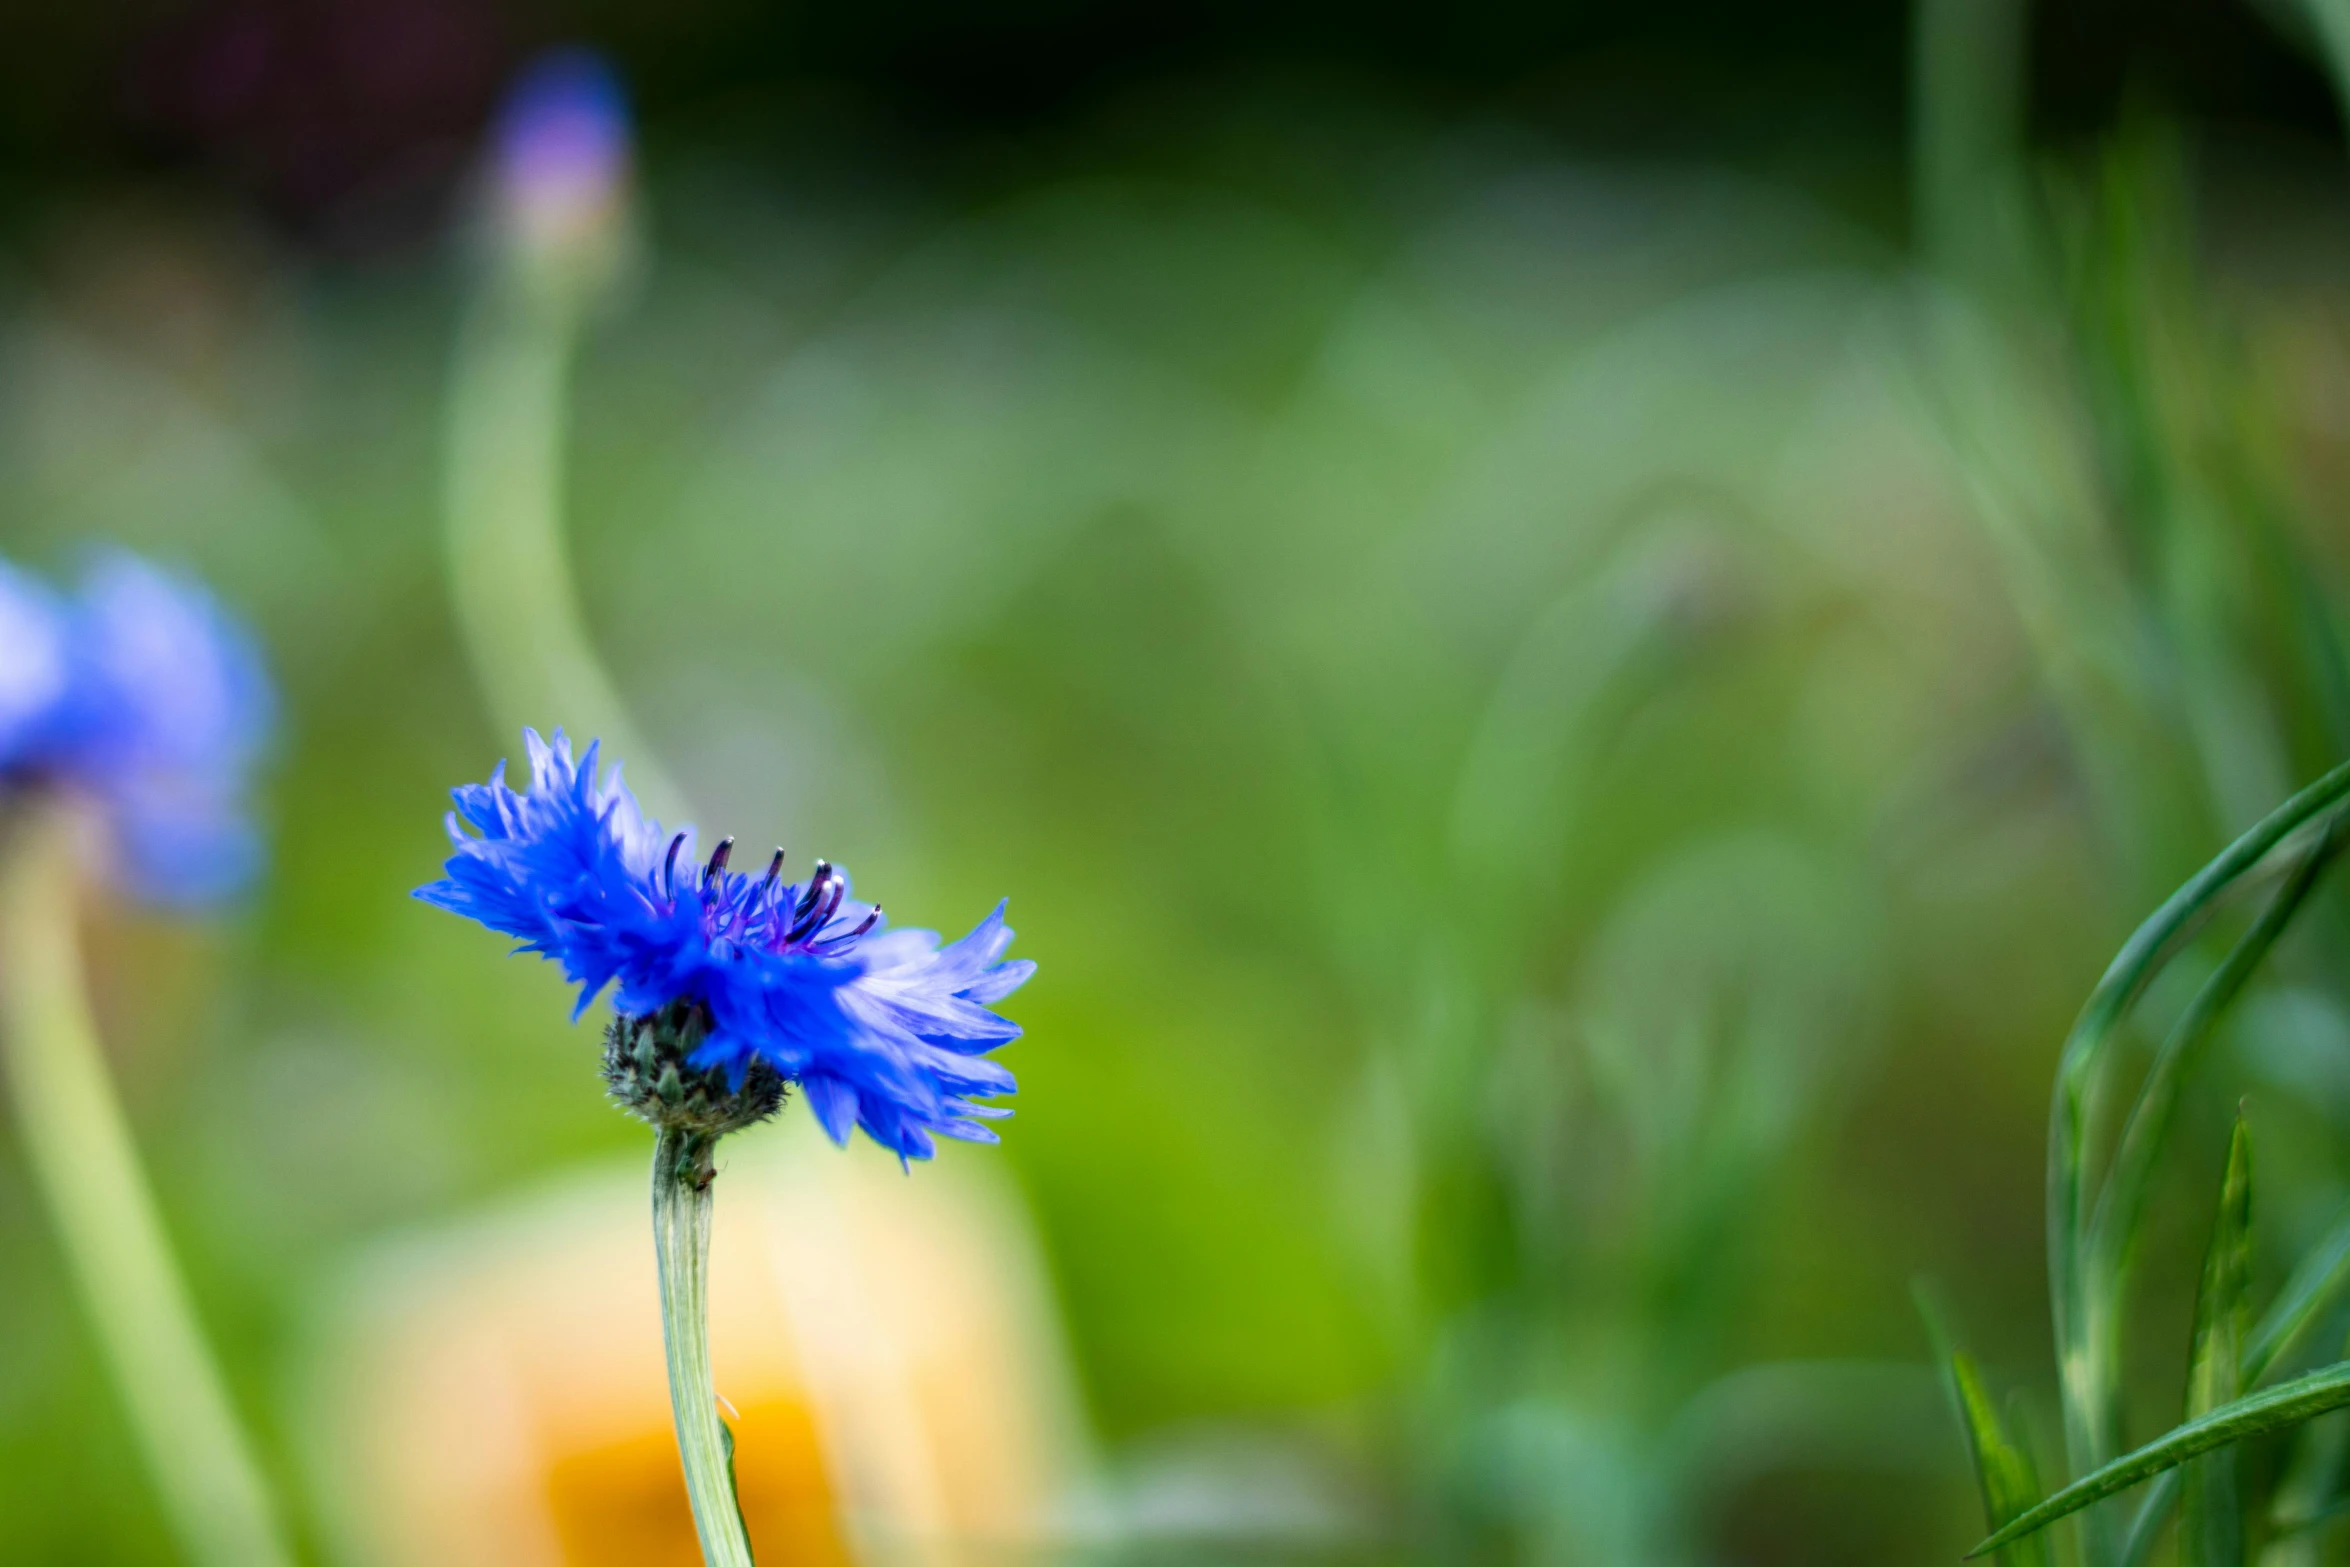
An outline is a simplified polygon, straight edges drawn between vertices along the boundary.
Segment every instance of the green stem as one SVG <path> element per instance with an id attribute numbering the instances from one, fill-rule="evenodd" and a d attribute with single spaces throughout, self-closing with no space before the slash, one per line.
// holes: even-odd
<path id="1" fill-rule="evenodd" d="M 88 1001 L 76 931 L 77 825 L 67 809 L 50 805 L 16 826 L 0 894 L 0 1053 L 26 1156 L 170 1524 L 188 1556 L 205 1567 L 287 1567 L 293 1559 L 219 1372 L 207 1347 L 106 1071 Z"/>
<path id="2" fill-rule="evenodd" d="M 487 284 L 459 338 L 452 370 L 444 433 L 444 549 L 456 618 L 475 678 L 502 733 L 563 723 L 580 741 L 600 736 L 609 752 L 629 758 L 631 787 L 650 812 L 666 820 L 683 815 L 684 799 L 643 742 L 587 631 L 564 540 L 561 494 L 568 379 L 586 302 L 565 279 L 535 275 L 518 262 Z"/>
<path id="3" fill-rule="evenodd" d="M 2022 238 L 2023 100 L 2026 0 L 1913 0 L 1913 172 L 1918 240 L 1928 258 L 1954 279 L 1976 285 L 2010 281 Z"/>
<path id="4" fill-rule="evenodd" d="M 708 1346 L 706 1311 L 707 1266 L 711 1223 L 714 1137 L 665 1127 L 658 1129 L 652 1176 L 652 1210 L 660 1279 L 664 1336 L 674 1422 L 697 1534 L 707 1567 L 751 1567 L 751 1555 L 734 1488 L 728 1440 L 719 1420 Z"/>

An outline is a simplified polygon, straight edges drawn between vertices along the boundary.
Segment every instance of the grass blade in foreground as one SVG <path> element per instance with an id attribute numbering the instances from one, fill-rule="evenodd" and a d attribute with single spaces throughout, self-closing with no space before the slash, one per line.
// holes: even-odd
<path id="1" fill-rule="evenodd" d="M 1937 1362 L 1943 1367 L 1945 1387 L 1966 1435 L 1974 1472 L 1990 1526 L 1997 1528 L 2031 1507 L 2041 1486 L 2028 1452 L 2008 1437 L 1974 1361 L 1954 1344 L 1939 1301 L 1923 1282 L 1915 1289 L 1917 1303 L 1933 1343 Z M 2011 1567 L 2050 1567 L 2047 1537 L 2035 1535 L 2005 1553 Z"/>
<path id="2" fill-rule="evenodd" d="M 2201 1455 L 2246 1438 L 2290 1427 L 2350 1403 L 2350 1362 L 2342 1362 L 2235 1401 L 2187 1423 L 2064 1488 L 2002 1527 L 1967 1554 L 1970 1559 L 2007 1547 L 2062 1518 Z"/>
<path id="3" fill-rule="evenodd" d="M 2098 1200 L 2090 1231 L 2095 1286 L 2119 1290 L 2180 1091 L 2221 1022 L 2292 921 L 2342 843 L 2338 825 L 2330 828 L 2290 875 L 2254 923 L 2200 989 L 2160 1047 L 2127 1118 L 2104 1190 Z"/>
<path id="4" fill-rule="evenodd" d="M 2350 799 L 2350 764 L 2343 764 L 2301 791 L 2241 836 L 2179 889 L 2140 925 L 2109 966 L 2085 1005 L 2063 1047 L 2051 1107 L 2047 1204 L 2050 1283 L 2068 1447 L 2076 1466 L 2089 1469 L 2108 1449 L 2115 1416 L 2110 1360 L 2110 1304 L 2097 1292 L 2085 1232 L 2087 1221 L 2083 1159 L 2092 1102 L 2107 1041 L 2183 938 L 2200 924 L 2230 890 L 2251 874 L 2289 837 Z"/>
<path id="5" fill-rule="evenodd" d="M 2154 1545 L 2178 1499 L 2179 1471 L 2174 1469 L 2159 1476 L 2149 1487 L 2122 1542 L 2119 1567 L 2142 1567 L 2151 1559 Z"/>
<path id="6" fill-rule="evenodd" d="M 2231 1137 L 2218 1212 L 2198 1292 L 2184 1412 L 2191 1421 L 2241 1397 L 2240 1347 L 2244 1334 L 2250 1263 L 2250 1158 L 2247 1125 L 2239 1114 Z M 2231 1448 L 2191 1460 L 2184 1466 L 2179 1550 L 2182 1567 L 2242 1567 L 2243 1545 L 2236 1450 Z"/>
<path id="7" fill-rule="evenodd" d="M 2294 1347 L 2304 1332 L 2338 1299 L 2344 1285 L 2350 1282 L 2350 1211 L 2345 1211 L 2323 1241 L 2302 1258 L 2252 1336 L 2243 1354 L 2243 1383 L 2248 1386 L 2259 1384 L 2279 1358 Z"/>
<path id="8" fill-rule="evenodd" d="M 2239 1388 L 2258 1387 L 2312 1323 L 2318 1320 L 2338 1299 L 2345 1284 L 2350 1284 L 2350 1212 L 2344 1214 L 2320 1244 L 2307 1253 L 2249 1338 L 2240 1359 Z M 2124 1542 L 2118 1567 L 2141 1567 L 2150 1558 L 2153 1542 L 2178 1499 L 2178 1471 L 2161 1475 L 2149 1488 Z"/>

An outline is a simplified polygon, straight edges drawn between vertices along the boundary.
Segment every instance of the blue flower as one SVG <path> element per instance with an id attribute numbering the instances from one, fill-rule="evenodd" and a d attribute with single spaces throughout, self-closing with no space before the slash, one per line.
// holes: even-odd
<path id="1" fill-rule="evenodd" d="M 261 862 L 260 840 L 244 809 L 249 777 L 272 727 L 275 701 L 259 655 L 251 641 L 200 586 L 120 551 L 95 561 L 74 601 L 62 602 L 38 581 L 0 562 L 0 776 L 12 787 L 53 787 L 94 800 L 107 820 L 119 868 L 133 890 L 157 902 L 188 905 L 221 898 L 245 884 Z"/>
<path id="2" fill-rule="evenodd" d="M 68 612 L 46 584 L 0 561 L 0 770 L 12 770 L 25 760 L 45 730 L 52 728 L 69 687 Z"/>
<path id="3" fill-rule="evenodd" d="M 257 648 L 202 587 L 119 551 L 101 558 L 87 575 L 70 621 L 69 660 L 72 675 L 52 749 L 56 767 L 94 795 L 107 807 L 120 856 L 135 888 L 158 901 L 183 904 L 215 900 L 247 884 L 262 862 L 261 840 L 244 807 L 249 779 L 274 723 L 275 699 Z"/>
<path id="4" fill-rule="evenodd" d="M 507 97 L 493 130 L 493 189 L 501 216 L 526 246 L 560 251 L 604 232 L 614 220 L 625 194 L 631 159 L 631 126 L 625 90 L 612 68 L 590 51 L 567 47 L 544 54 L 528 68 Z"/>
<path id="5" fill-rule="evenodd" d="M 930 1157 L 936 1136 L 993 1142 L 996 1134 L 979 1122 L 1009 1113 L 972 1100 L 1014 1091 L 1014 1077 L 985 1055 L 1021 1031 L 989 1009 L 1031 976 L 1034 963 L 1001 959 L 1012 937 L 1000 905 L 963 939 L 944 946 L 932 931 L 884 929 L 880 907 L 855 901 L 846 873 L 820 860 L 805 882 L 783 881 L 781 851 L 759 878 L 729 870 L 730 838 L 700 867 L 688 851 L 691 831 L 670 836 L 643 815 L 616 767 L 599 780 L 595 745 L 576 761 L 561 730 L 550 745 L 525 730 L 532 780 L 525 794 L 506 786 L 503 763 L 487 784 L 459 787 L 448 823 L 454 850 L 440 878 L 415 896 L 519 940 L 520 948 L 557 962 L 580 991 L 575 1017 L 609 987 L 621 1015 L 639 1018 L 683 1002 L 699 1012 L 708 1027 L 687 1060 L 739 1088 L 755 1064 L 798 1083 L 818 1121 L 837 1143 L 857 1126 L 905 1159 Z"/>

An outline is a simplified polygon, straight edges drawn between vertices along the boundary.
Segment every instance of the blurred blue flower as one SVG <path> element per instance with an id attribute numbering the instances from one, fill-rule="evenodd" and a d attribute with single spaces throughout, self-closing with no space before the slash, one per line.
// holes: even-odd
<path id="1" fill-rule="evenodd" d="M 0 772 L 18 767 L 46 729 L 53 725 L 68 688 L 68 620 L 65 608 L 46 584 L 0 561 Z"/>
<path id="2" fill-rule="evenodd" d="M 261 864 L 261 841 L 245 807 L 250 775 L 275 722 L 275 697 L 256 645 L 201 586 L 121 551 L 102 556 L 87 573 L 69 623 L 70 680 L 54 744 L 55 766 L 106 805 L 125 868 L 135 889 L 161 902 L 196 903 L 218 899 L 246 885 Z"/>
<path id="3" fill-rule="evenodd" d="M 623 199 L 631 160 L 630 121 L 625 91 L 617 75 L 593 52 L 569 47 L 540 56 L 522 75 L 508 96 L 493 131 L 493 168 L 499 209 L 528 245 L 557 248 L 572 244 L 608 226 Z"/>
<path id="4" fill-rule="evenodd" d="M 575 1017 L 609 986 L 623 1016 L 643 1016 L 684 1001 L 706 1013 L 709 1030 L 687 1060 L 698 1069 L 722 1072 L 738 1090 L 754 1062 L 800 1084 L 814 1114 L 836 1143 L 856 1125 L 904 1159 L 928 1158 L 937 1136 L 992 1143 L 996 1134 L 978 1122 L 1010 1113 L 969 1098 L 1011 1093 L 1015 1079 L 984 1054 L 1019 1034 L 1020 1028 L 989 1010 L 1033 974 L 1033 962 L 1001 960 L 1012 937 L 999 906 L 963 939 L 944 946 L 932 931 L 884 929 L 880 908 L 853 900 L 847 874 L 820 860 L 806 882 L 784 882 L 780 850 L 762 877 L 728 871 L 729 839 L 700 867 L 688 851 L 691 831 L 668 836 L 643 815 L 615 767 L 599 781 L 595 744 L 577 761 L 560 729 L 551 745 L 525 730 L 532 779 L 527 794 L 506 786 L 503 763 L 487 784 L 459 787 L 448 825 L 455 848 L 441 879 L 416 891 L 419 898 L 518 939 L 520 949 L 555 960 L 580 991 Z"/>
<path id="5" fill-rule="evenodd" d="M 110 552 L 93 563 L 75 600 L 64 603 L 34 579 L 0 562 L 0 774 L 17 787 L 57 787 L 93 800 L 105 815 L 119 869 L 134 892 L 160 903 L 193 905 L 226 896 L 247 883 L 261 861 L 260 839 L 245 810 L 249 776 L 272 727 L 275 702 L 257 648 L 202 587 L 124 552 Z"/>

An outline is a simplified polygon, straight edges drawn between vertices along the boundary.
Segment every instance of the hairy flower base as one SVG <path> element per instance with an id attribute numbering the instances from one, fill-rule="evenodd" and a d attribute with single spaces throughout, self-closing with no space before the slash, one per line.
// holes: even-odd
<path id="1" fill-rule="evenodd" d="M 623 1108 L 657 1128 L 692 1134 L 708 1141 L 775 1116 L 786 1099 L 787 1082 L 772 1066 L 756 1061 L 743 1072 L 739 1087 L 729 1085 L 729 1072 L 723 1067 L 696 1068 L 687 1060 L 709 1031 L 708 1014 L 696 1003 L 679 1000 L 649 1015 L 615 1015 L 607 1030 L 601 1070 L 611 1098 Z"/>

